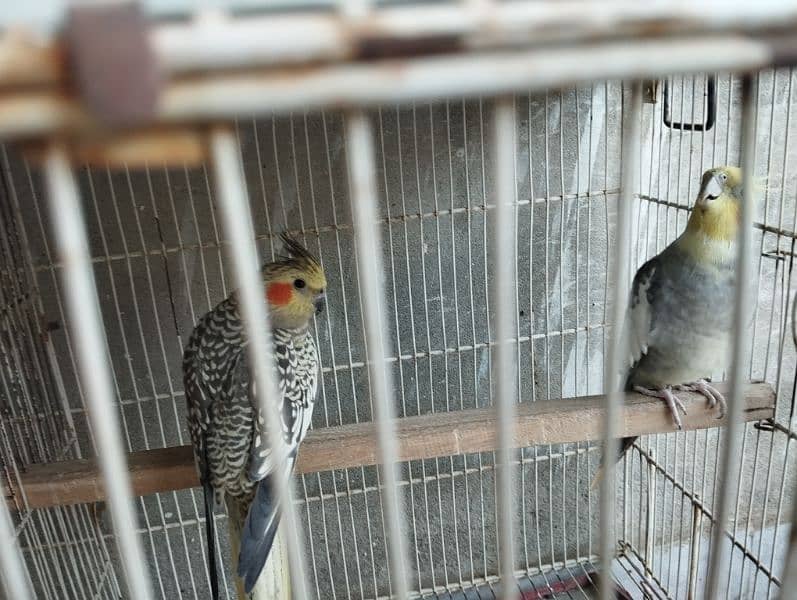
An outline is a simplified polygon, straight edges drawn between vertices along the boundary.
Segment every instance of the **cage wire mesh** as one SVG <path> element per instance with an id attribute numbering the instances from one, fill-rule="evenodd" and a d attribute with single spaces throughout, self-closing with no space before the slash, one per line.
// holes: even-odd
<path id="1" fill-rule="evenodd" d="M 488 298 L 494 278 L 489 245 L 492 192 L 492 101 L 467 99 L 373 110 L 388 320 L 398 416 L 490 406 L 493 339 Z M 624 89 L 619 82 L 603 82 L 516 98 L 516 231 L 517 267 L 517 327 L 518 389 L 521 402 L 602 393 L 610 282 L 608 264 L 619 192 Z M 230 293 L 230 278 L 209 174 L 205 168 L 165 168 L 153 165 L 144 170 L 79 169 L 79 181 L 125 442 L 131 451 L 187 444 L 181 365 L 182 346 L 198 317 Z M 733 551 L 724 588 L 729 598 L 776 596 L 785 552 L 794 468 L 791 447 L 795 359 L 788 332 L 797 184 L 787 165 L 794 162 L 793 70 L 762 72 L 757 87 L 756 172 L 771 178 L 756 225 L 757 295 L 749 377 L 774 383 L 779 393 L 774 426 L 747 425 L 734 520 L 726 526 Z M 266 119 L 240 119 L 236 125 L 261 257 L 273 257 L 281 230 L 293 231 L 321 258 L 329 281 L 327 311 L 314 322 L 324 372 L 313 428 L 367 421 L 372 419 L 341 114 L 299 112 Z M 15 478 L 27 464 L 92 456 L 91 438 L 72 350 L 80 343 L 80 324 L 65 319 L 40 172 L 7 147 L 2 150 L 2 254 L 2 454 L 5 478 Z M 690 580 L 705 579 L 721 433 L 719 429 L 642 437 L 619 471 L 617 529 L 621 557 L 613 571 L 634 596 L 686 597 Z M 400 483 L 410 545 L 411 588 L 419 598 L 497 582 L 499 574 L 493 453 L 480 453 L 405 463 Z M 517 575 L 564 597 L 592 597 L 587 585 L 563 586 L 569 577 L 581 582 L 597 555 L 597 496 L 588 489 L 599 458 L 598 445 L 585 442 L 524 448 L 517 453 Z M 312 588 L 319 598 L 380 598 L 390 594 L 379 474 L 374 466 L 297 476 Z M 676 237 L 684 224 L 703 169 L 739 160 L 739 79 L 720 74 L 716 125 L 707 132 L 673 130 L 663 126 L 661 88 L 644 109 L 639 194 L 634 206 L 633 265 L 638 266 Z M 120 568 L 103 505 L 27 510 L 19 497 L 15 526 L 39 598 L 120 598 Z M 156 596 L 198 599 L 208 594 L 202 500 L 193 489 L 138 498 L 135 504 Z M 705 77 L 672 77 L 670 85 L 672 119 L 704 119 Z M 230 573 L 223 574 L 226 597 L 235 598 Z M 225 538 L 219 552 L 231 552 Z"/>
<path id="2" fill-rule="evenodd" d="M 726 541 L 733 547 L 721 588 L 728 597 L 768 597 L 777 592 L 789 526 L 783 527 L 783 510 L 789 503 L 794 471 L 791 449 L 795 358 L 790 333 L 791 272 L 795 225 L 795 179 L 788 166 L 795 163 L 794 136 L 793 68 L 760 72 L 756 82 L 755 175 L 764 188 L 755 219 L 755 300 L 747 377 L 772 383 L 778 392 L 774 425 L 746 424 L 732 521 L 726 525 Z M 695 562 L 693 579 L 701 583 L 707 575 L 709 531 L 716 525 L 713 513 L 722 430 L 709 430 L 653 436 L 640 443 L 640 452 L 626 461 L 622 530 L 631 568 L 651 573 L 668 596 L 685 597 L 689 581 L 690 560 Z M 659 251 L 682 231 L 701 173 L 714 164 L 739 164 L 741 79 L 722 73 L 717 80 L 717 123 L 709 133 L 670 130 L 663 126 L 661 102 L 648 109 L 644 124 L 643 158 L 640 175 L 642 194 L 637 219 L 636 251 L 634 257 L 638 264 Z M 706 117 L 705 95 L 706 77 L 675 77 L 670 105 L 685 122 L 702 122 Z"/>

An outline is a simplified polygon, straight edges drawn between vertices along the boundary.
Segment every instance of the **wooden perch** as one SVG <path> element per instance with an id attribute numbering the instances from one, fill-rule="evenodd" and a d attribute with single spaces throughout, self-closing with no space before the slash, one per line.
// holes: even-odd
<path id="1" fill-rule="evenodd" d="M 496 450 L 496 412 L 490 408 L 455 411 L 397 419 L 398 456 L 400 461 L 423 459 Z M 518 404 L 513 446 L 520 447 L 601 439 L 605 396 L 589 396 L 569 399 Z M 28 466 L 20 477 L 30 508 L 104 501 L 105 495 L 99 468 L 94 460 L 78 460 Z M 308 473 L 378 464 L 379 460 L 376 426 L 370 422 L 314 430 L 309 432 L 298 456 L 297 473 Z M 133 493 L 140 496 L 199 486 L 191 446 L 181 446 L 132 453 L 128 455 L 128 465 Z M 669 413 L 661 401 L 635 393 L 627 393 L 618 435 L 626 436 L 673 432 L 674 428 Z M 744 399 L 743 421 L 757 421 L 774 417 L 775 392 L 767 383 L 752 383 L 747 386 Z M 678 394 L 689 413 L 682 418 L 684 431 L 722 426 L 726 420 L 717 420 L 715 412 L 707 409 L 705 398 L 699 394 L 682 392 Z M 727 386 L 718 383 L 717 389 L 727 392 Z M 5 498 L 13 505 L 7 489 Z"/>

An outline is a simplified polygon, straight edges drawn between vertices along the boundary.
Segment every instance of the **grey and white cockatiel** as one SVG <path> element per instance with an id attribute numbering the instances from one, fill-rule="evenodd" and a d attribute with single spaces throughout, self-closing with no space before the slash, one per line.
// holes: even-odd
<path id="1" fill-rule="evenodd" d="M 216 535 L 213 515 L 214 507 L 226 500 L 228 511 L 231 540 L 240 539 L 240 547 L 231 549 L 238 554 L 237 571 L 244 588 L 239 594 L 249 594 L 260 576 L 274 542 L 279 523 L 279 507 L 273 494 L 271 476 L 278 467 L 292 473 L 299 445 L 308 431 L 318 386 L 319 364 L 315 342 L 309 329 L 312 319 L 324 306 L 326 280 L 319 262 L 294 239 L 282 236 L 289 255 L 262 267 L 263 293 L 268 302 L 273 335 L 274 371 L 279 393 L 280 415 L 263 415 L 254 393 L 255 388 L 248 364 L 246 331 L 241 319 L 238 296 L 235 292 L 199 320 L 184 351 L 183 368 L 190 432 L 201 483 L 204 489 L 211 587 L 214 600 L 218 598 L 218 578 L 215 562 Z M 264 418 L 280 418 L 287 460 L 285 465 L 272 465 Z"/>
<path id="2" fill-rule="evenodd" d="M 681 428 L 680 412 L 687 413 L 676 392 L 686 390 L 700 393 L 706 397 L 709 407 L 718 407 L 718 418 L 723 417 L 727 407 L 723 395 L 708 382 L 713 373 L 727 368 L 732 344 L 731 329 L 734 309 L 737 245 L 742 197 L 742 173 L 738 167 L 724 166 L 704 172 L 699 193 L 684 232 L 660 253 L 643 264 L 634 277 L 621 347 L 630 349 L 629 365 L 624 389 L 659 398 L 666 403 L 676 425 Z M 637 438 L 623 438 L 619 460 Z M 593 487 L 602 474 L 600 468 L 593 481 Z"/>

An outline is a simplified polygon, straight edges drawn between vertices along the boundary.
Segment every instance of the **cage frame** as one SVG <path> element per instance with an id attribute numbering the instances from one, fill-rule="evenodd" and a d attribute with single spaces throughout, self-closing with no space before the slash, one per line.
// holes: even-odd
<path id="1" fill-rule="evenodd" d="M 133 524 L 126 461 L 109 402 L 113 392 L 104 352 L 104 334 L 86 242 L 86 233 L 71 165 L 89 143 L 97 163 L 145 164 L 164 140 L 185 142 L 173 159 L 209 160 L 212 165 L 244 307 L 258 381 L 266 389 L 276 389 L 265 360 L 269 336 L 248 325 L 268 318 L 265 304 L 256 292 L 257 253 L 246 198 L 235 142 L 228 129 L 216 125 L 238 115 L 306 108 L 338 108 L 347 111 L 346 118 L 360 274 L 365 286 L 366 327 L 372 356 L 384 358 L 384 317 L 378 310 L 384 290 L 375 274 L 382 272 L 371 198 L 375 198 L 373 131 L 362 109 L 382 104 L 476 95 L 500 98 L 494 119 L 499 156 L 511 149 L 514 121 L 509 93 L 554 88 L 576 81 L 622 78 L 634 82 L 631 111 L 623 142 L 624 168 L 638 157 L 642 80 L 679 72 L 733 71 L 744 75 L 742 164 L 751 171 L 753 157 L 751 74 L 767 67 L 797 64 L 797 8 L 761 11 L 736 3 L 721 17 L 697 2 L 686 15 L 662 4 L 649 8 L 617 0 L 600 5 L 574 0 L 543 9 L 519 0 L 499 5 L 486 0 L 429 10 L 369 8 L 366 3 L 328 14 L 225 18 L 213 14 L 188 24 L 146 27 L 155 58 L 142 69 L 162 75 L 156 107 L 127 130 L 115 127 L 116 116 L 88 106 L 84 88 L 63 94 L 62 83 L 71 81 L 67 66 L 56 60 L 61 41 L 56 37 L 28 57 L 35 69 L 2 68 L 29 46 L 7 34 L 0 42 L 0 137 L 42 157 L 51 212 L 64 216 L 56 221 L 58 250 L 64 265 L 69 314 L 87 324 L 86 345 L 79 357 L 94 429 L 106 432 L 97 442 L 99 468 L 110 504 L 127 584 L 134 598 L 152 598 Z M 723 454 L 719 522 L 727 522 L 745 398 L 743 370 L 745 346 L 739 335 L 748 301 L 737 286 L 727 444 Z M 512 578 L 510 430 L 516 416 L 512 386 L 498 385 L 495 423 L 499 454 L 499 525 L 504 582 Z M 398 461 L 389 372 L 381 359 L 368 362 L 375 381 L 376 434 L 380 464 L 395 465 Z M 385 469 L 390 556 L 395 594 L 407 596 L 405 546 L 398 509 L 395 470 Z M 629 265 L 627 209 L 635 188 L 636 167 L 622 169 L 620 237 L 612 263 L 614 281 L 625 281 Z M 285 519 L 293 532 L 288 541 L 295 589 L 304 590 L 306 569 L 290 485 L 284 486 Z M 21 559 L 9 544 L 0 550 L 0 569 L 15 598 L 32 597 Z M 613 464 L 609 465 L 601 488 L 601 556 L 613 556 Z M 500 159 L 496 173 L 496 220 L 505 227 L 513 227 L 513 174 Z M 606 454 L 614 446 L 622 399 L 616 386 L 602 399 Z M 746 190 L 738 271 L 742 282 L 751 269 L 752 190 Z M 715 528 L 706 594 L 718 598 L 723 526 Z M 512 381 L 513 360 L 507 342 L 497 344 L 497 371 Z M 493 236 L 496 256 L 508 260 L 513 253 L 507 236 Z M 615 323 L 623 316 L 624 291 L 617 285 L 613 300 Z M 618 365 L 622 348 L 614 335 L 606 373 Z M 512 338 L 512 321 L 498 318 L 497 338 Z M 0 534 L 7 531 L 10 520 L 5 503 L 0 503 Z M 512 271 L 498 270 L 498 287 L 512 286 Z M 611 576 L 601 576 L 601 598 L 611 597 Z M 792 535 L 788 563 L 797 560 L 797 536 Z M 236 103 L 219 99 L 220 90 L 243 99 Z M 650 30 L 657 30 L 655 42 L 645 37 Z M 510 304 L 499 292 L 493 301 Z M 507 585 L 501 596 L 515 597 Z M 219 55 L 221 45 L 232 49 Z"/>

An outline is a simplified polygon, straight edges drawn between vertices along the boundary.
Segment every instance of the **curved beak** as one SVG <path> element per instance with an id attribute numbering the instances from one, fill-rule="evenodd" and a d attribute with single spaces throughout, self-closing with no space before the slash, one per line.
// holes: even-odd
<path id="1" fill-rule="evenodd" d="M 709 202 L 718 198 L 723 192 L 723 187 L 722 183 L 718 177 L 715 175 L 707 179 L 704 183 L 699 196 L 699 200 L 705 202 Z"/>
<path id="2" fill-rule="evenodd" d="M 324 310 L 326 301 L 326 294 L 322 292 L 317 295 L 314 300 L 315 314 L 320 314 Z"/>

